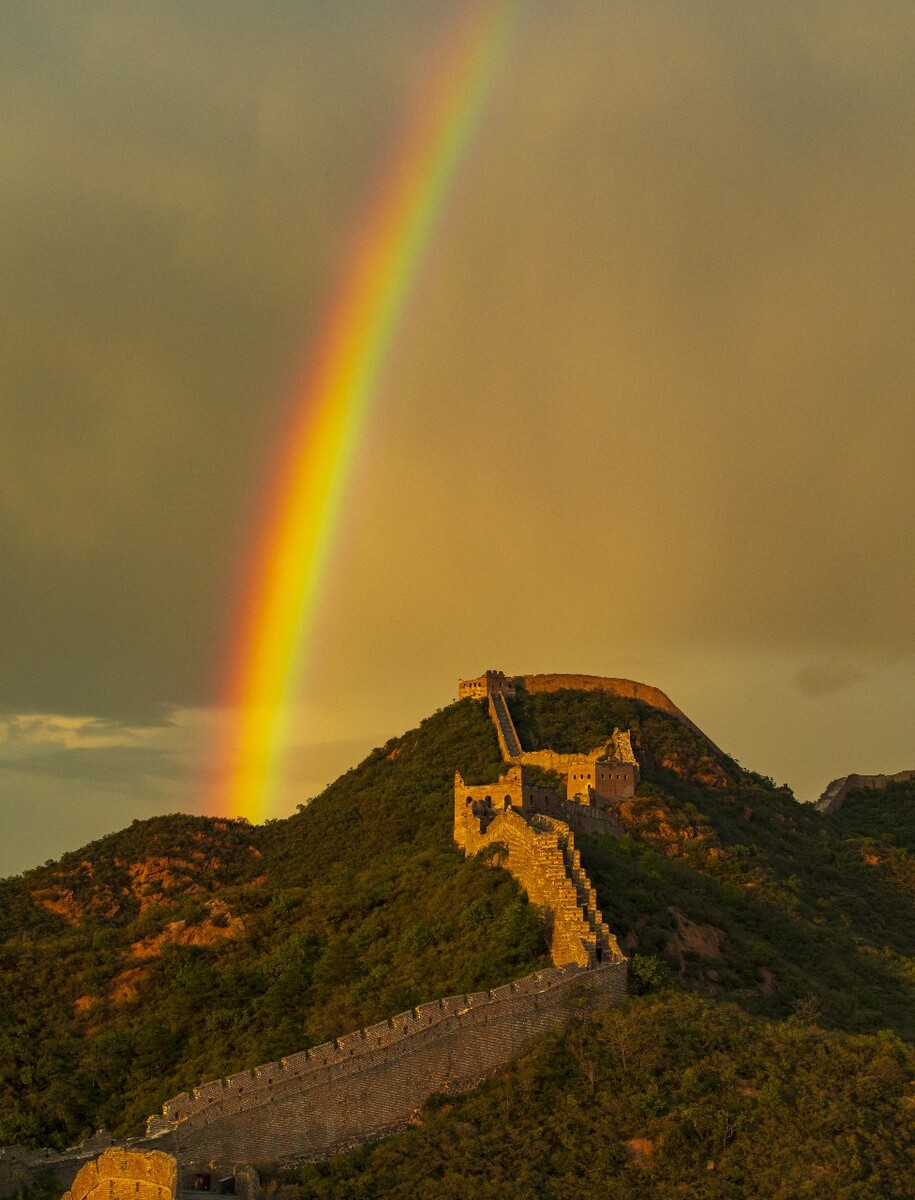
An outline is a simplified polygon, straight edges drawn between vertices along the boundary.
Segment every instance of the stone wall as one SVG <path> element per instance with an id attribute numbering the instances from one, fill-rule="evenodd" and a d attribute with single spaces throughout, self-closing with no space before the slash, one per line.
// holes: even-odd
<path id="1" fill-rule="evenodd" d="M 109 1149 L 80 1168 L 62 1200 L 174 1200 L 177 1186 L 177 1166 L 175 1156 L 158 1151 L 143 1151 L 118 1147 Z"/>
<path id="2" fill-rule="evenodd" d="M 556 691 L 566 689 L 588 691 L 605 691 L 624 698 L 635 699 L 668 713 L 706 740 L 719 753 L 723 753 L 699 727 L 684 714 L 663 691 L 650 685 L 627 679 L 586 675 L 560 674 L 537 674 L 520 677 L 520 681 L 525 690 L 531 693 Z"/>
<path id="3" fill-rule="evenodd" d="M 525 1051 L 538 1034 L 577 1015 L 622 1002 L 625 994 L 627 963 L 621 959 L 590 970 L 552 968 L 488 992 L 444 998 L 328 1044 L 223 1080 L 214 1081 L 166 1103 L 162 1117 L 150 1120 L 160 1144 L 171 1149 L 185 1166 L 212 1161 L 290 1161 L 321 1158 L 403 1127 L 432 1092 L 466 1090 Z"/>
<path id="4" fill-rule="evenodd" d="M 609 833 L 618 837 L 625 832 L 623 824 L 610 808 L 589 804 L 582 804 L 575 801 L 561 798 L 554 792 L 543 789 L 539 789 L 544 795 L 529 807 L 533 810 L 557 819 L 568 825 L 575 832 L 601 837 Z"/>
<path id="5" fill-rule="evenodd" d="M 575 966 L 548 969 L 491 991 L 443 998 L 329 1043 L 221 1080 L 215 1080 L 167 1101 L 160 1115 L 148 1118 L 148 1134 L 104 1153 L 98 1161 L 115 1162 L 108 1157 L 155 1149 L 178 1159 L 184 1174 L 214 1163 L 319 1160 L 403 1127 L 432 1092 L 467 1090 L 527 1050 L 535 1036 L 574 1017 L 623 1002 L 626 990 L 627 961 L 621 957 L 587 971 Z M 52 1171 L 64 1187 L 74 1183 L 65 1200 L 95 1200 L 77 1179 L 101 1178 L 98 1167 L 81 1152 L 28 1151 L 12 1146 L 0 1153 L 9 1170 L 0 1179 L 0 1196 L 34 1180 L 39 1168 Z M 100 1200 L 127 1200 L 114 1172 L 103 1166 L 106 1190 L 96 1191 Z M 169 1200 L 138 1185 L 155 1182 L 120 1172 L 131 1181 L 131 1197 L 143 1200 Z"/>
<path id="6" fill-rule="evenodd" d="M 888 775 L 883 774 L 873 775 L 852 774 L 832 781 L 823 792 L 816 804 L 817 809 L 822 813 L 827 814 L 837 812 L 841 807 L 848 793 L 857 789 L 865 789 L 884 790 L 888 784 L 898 782 L 907 782 L 915 780 L 915 769 Z"/>
<path id="7" fill-rule="evenodd" d="M 504 846 L 505 858 L 499 860 L 524 888 L 531 902 L 548 911 L 550 919 L 550 953 L 555 965 L 573 963 L 582 966 L 623 957 L 598 908 L 596 894 L 583 868 L 570 827 L 562 820 L 534 810 L 510 805 L 508 793 L 494 806 L 486 788 L 468 788 L 458 772 L 455 777 L 455 841 L 469 857 L 490 846 Z M 499 799 L 507 777 L 503 777 L 495 794 Z M 517 767 L 509 773 L 513 780 L 522 774 Z"/>
<path id="8" fill-rule="evenodd" d="M 602 836 L 608 833 L 620 836 L 624 830 L 617 817 L 606 807 L 583 804 L 561 798 L 555 790 L 530 784 L 525 777 L 524 766 L 511 766 L 494 785 L 467 785 L 458 771 L 455 775 L 454 837 L 457 845 L 467 852 L 468 822 L 472 817 L 475 821 L 493 819 L 496 813 L 510 807 L 524 814 L 541 813 L 564 822 L 577 832 Z"/>
<path id="9" fill-rule="evenodd" d="M 529 692 L 553 692 L 565 689 L 587 691 L 605 691 L 621 697 L 635 699 L 684 719 L 685 715 L 663 691 L 650 685 L 627 679 L 573 674 L 536 674 L 522 676 L 524 689 Z"/>

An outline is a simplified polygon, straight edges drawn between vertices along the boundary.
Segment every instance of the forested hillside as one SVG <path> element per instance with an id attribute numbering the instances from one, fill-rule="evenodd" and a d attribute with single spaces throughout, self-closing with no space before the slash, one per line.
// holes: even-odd
<path id="1" fill-rule="evenodd" d="M 43 868 L 0 883 L 0 978 L 0 1144 L 67 1145 L 101 1125 L 120 1135 L 141 1132 L 143 1118 L 185 1087 L 316 1044 L 444 994 L 482 989 L 514 978 L 548 962 L 542 923 L 508 874 L 465 859 L 452 848 L 453 771 L 458 763 L 482 781 L 499 771 L 498 745 L 484 708 L 467 702 L 431 717 L 422 726 L 376 751 L 295 816 L 263 826 L 177 815 L 138 823 Z"/>
<path id="2" fill-rule="evenodd" d="M 779 1023 L 749 1017 L 738 1008 L 668 990 L 660 996 L 637 999 L 543 1041 L 534 1052 L 473 1093 L 458 1097 L 435 1097 L 424 1108 L 413 1127 L 367 1149 L 268 1179 L 264 1200 L 532 1200 L 677 1200 L 683 1196 L 717 1200 L 910 1200 L 915 1157 L 911 1118 L 915 1105 L 915 1050 L 893 1034 L 851 1035 L 815 1028 L 798 1016 Z"/>
<path id="3" fill-rule="evenodd" d="M 504 1180 L 502 1195 L 532 1195 L 521 1182 L 548 1176 L 616 1181 L 603 1195 L 674 1194 L 678 1161 L 703 1183 L 692 1195 L 904 1195 L 884 1158 L 909 1156 L 908 1105 L 915 1065 L 907 1042 L 915 1033 L 915 783 L 850 795 L 837 815 L 825 817 L 721 753 L 688 725 L 643 704 L 602 693 L 565 691 L 517 697 L 511 709 L 525 747 L 584 752 L 605 741 L 616 727 L 631 730 L 643 777 L 635 797 L 619 804 L 624 837 L 575 838 L 606 919 L 633 960 L 628 1008 L 545 1043 L 529 1060 L 471 1098 L 428 1106 L 424 1127 L 375 1149 L 287 1179 L 288 1196 L 462 1195 L 460 1181 L 473 1177 L 472 1195 L 488 1195 L 470 1159 L 494 1151 L 492 1124 L 509 1122 L 512 1133 L 491 1181 Z M 293 817 L 264 825 L 176 816 L 143 822 L 0 887 L 3 999 L 0 1009 L 0 1143 L 67 1144 L 98 1126 L 129 1134 L 168 1097 L 195 1083 L 288 1053 L 436 997 L 500 984 L 546 962 L 543 922 L 505 871 L 464 859 L 452 846 L 453 772 L 487 783 L 503 768 L 486 706 L 463 700 L 376 751 Z M 742 1172 L 760 1170 L 768 1147 L 788 1190 L 742 1191 Z M 796 1128 L 802 1111 L 821 1113 L 805 1150 Z M 411 1192 L 422 1157 L 434 1162 L 433 1183 Z M 838 1178 L 838 1145 L 854 1169 Z M 800 1154 L 806 1175 L 791 1175 L 787 1165 Z M 568 1195 L 556 1181 L 543 1195 Z"/>

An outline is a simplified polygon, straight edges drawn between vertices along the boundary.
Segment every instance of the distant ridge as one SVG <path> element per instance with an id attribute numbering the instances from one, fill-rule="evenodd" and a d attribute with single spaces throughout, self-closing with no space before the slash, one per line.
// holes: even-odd
<path id="1" fill-rule="evenodd" d="M 522 675 L 525 690 L 532 693 L 553 692 L 564 689 L 588 691 L 606 691 L 621 697 L 639 700 L 688 721 L 685 715 L 664 692 L 654 686 L 623 678 L 561 673 Z"/>
<path id="2" fill-rule="evenodd" d="M 889 775 L 883 774 L 871 775 L 851 774 L 832 781 L 817 800 L 816 807 L 820 813 L 829 814 L 837 812 L 841 807 L 848 793 L 856 789 L 885 790 L 888 784 L 915 781 L 915 770 L 907 770 Z"/>
<path id="3" fill-rule="evenodd" d="M 531 693 L 548 693 L 566 689 L 585 691 L 605 691 L 623 698 L 634 699 L 671 714 L 704 739 L 720 754 L 725 754 L 662 690 L 651 685 L 624 678 L 558 673 L 522 675 L 524 689 Z"/>

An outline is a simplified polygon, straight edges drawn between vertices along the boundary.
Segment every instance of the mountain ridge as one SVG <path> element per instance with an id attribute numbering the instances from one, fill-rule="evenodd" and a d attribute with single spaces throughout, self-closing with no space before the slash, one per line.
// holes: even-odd
<path id="1" fill-rule="evenodd" d="M 549 740 L 557 729 L 573 751 L 627 722 L 645 770 L 637 794 L 619 805 L 624 837 L 583 839 L 582 853 L 607 918 L 629 951 L 665 966 L 682 986 L 717 1000 L 736 999 L 748 1012 L 784 1019 L 799 1005 L 817 1004 L 826 1023 L 875 1028 L 881 1020 L 912 1036 L 906 963 L 915 949 L 893 905 L 910 896 L 913 873 L 907 843 L 871 845 L 865 836 L 844 837 L 841 826 L 861 817 L 853 794 L 844 813 L 823 817 L 719 752 L 702 734 L 632 698 L 563 689 L 528 695 L 513 711 L 526 740 Z M 124 968 L 125 946 L 157 949 L 184 970 L 202 955 L 210 965 L 265 931 L 231 905 L 247 887 L 267 896 L 272 912 L 327 907 L 355 932 L 377 933 L 380 917 L 398 907 L 398 873 L 425 862 L 425 871 L 451 855 L 448 825 L 442 820 L 443 758 L 464 755 L 468 775 L 495 780 L 504 768 L 492 728 L 474 705 L 462 701 L 380 748 L 296 816 L 260 829 L 197 819 L 198 849 L 208 833 L 227 840 L 229 863 L 188 855 L 190 825 L 175 824 L 176 870 L 154 861 L 133 872 L 117 860 L 126 842 L 166 837 L 170 822 L 161 818 L 95 844 L 103 850 L 63 856 L 69 876 L 54 881 L 54 867 L 28 873 L 44 904 L 6 881 L 4 968 L 11 962 L 11 942 L 40 947 L 42 937 L 90 934 L 98 942 L 120 927 L 133 940 L 118 944 L 108 964 Z M 429 928 L 441 919 L 443 901 L 423 893 L 438 917 L 402 930 L 414 951 L 452 949 L 479 920 L 490 934 L 501 919 L 505 950 L 500 959 L 492 937 L 477 942 L 497 973 L 533 965 L 544 944 L 536 916 L 503 878 L 491 896 L 484 881 L 501 876 L 471 863 L 469 876 L 481 893 L 453 914 L 448 930 Z M 298 920 L 295 935 L 276 935 L 260 985 L 281 994 L 291 978 L 301 983 L 331 947 L 312 945 Z M 361 887 L 349 845 L 364 847 L 375 836 L 392 858 L 371 887 Z M 862 956 L 875 997 L 850 1020 L 835 997 L 849 982 L 863 979 L 854 955 Z M 821 972 L 811 949 L 822 942 L 820 917 L 832 905 L 849 930 L 823 934 L 832 941 Z M 83 894 L 88 898 L 80 921 L 68 925 L 60 896 L 70 890 L 64 907 Z M 188 863 L 203 864 L 208 885 L 195 895 L 188 884 Z M 344 969 L 328 983 L 330 1000 L 354 983 Z M 79 1037 L 94 1046 L 105 1031 L 84 1021 Z M 825 880 L 838 887 L 835 897 L 812 895 Z M 146 1004 L 142 979 L 126 1007 Z M 102 1011 L 119 1025 L 117 1005 L 108 997 Z M 868 943 L 862 933 L 877 913 L 877 936 Z M 401 770 L 413 755 L 421 782 Z M 883 799 L 905 804 L 905 784 Z M 386 980 L 398 969 L 396 956 L 387 956 Z M 405 804 L 395 801 L 399 790 L 415 785 Z M 349 1010 L 336 999 L 338 1029 Z M 393 993 L 378 1002 L 390 1015 Z M 216 1020 L 212 1035 L 222 1037 L 226 1028 Z M 828 845 L 813 853 L 825 832 Z M 853 889 L 841 881 L 851 871 Z"/>

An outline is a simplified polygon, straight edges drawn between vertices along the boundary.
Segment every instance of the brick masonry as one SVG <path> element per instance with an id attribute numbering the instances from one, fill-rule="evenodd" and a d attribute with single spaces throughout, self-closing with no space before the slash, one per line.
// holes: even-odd
<path id="1" fill-rule="evenodd" d="M 884 790 L 889 783 L 915 781 L 915 771 L 911 770 L 889 775 L 867 775 L 853 774 L 836 779 L 829 784 L 816 803 L 817 810 L 824 814 L 835 813 L 840 809 L 848 793 L 858 789 Z"/>
<path id="2" fill-rule="evenodd" d="M 98 1158 L 88 1162 L 80 1168 L 62 1200 L 174 1200 L 177 1187 L 177 1165 L 174 1156 L 158 1151 L 132 1150 L 118 1147 L 106 1150 Z"/>
<path id="3" fill-rule="evenodd" d="M 170 1200 L 174 1197 L 175 1159 L 179 1175 L 220 1163 L 228 1168 L 259 1161 L 290 1162 L 324 1158 L 404 1126 L 431 1093 L 465 1091 L 524 1052 L 538 1035 L 579 1015 L 620 1003 L 625 997 L 628 964 L 597 909 L 596 897 L 582 867 L 570 825 L 601 834 L 613 829 L 612 816 L 604 810 L 563 800 L 551 789 L 529 787 L 525 810 L 523 770 L 519 766 L 502 799 L 518 798 L 523 814 L 510 805 L 478 832 L 475 845 L 463 845 L 468 854 L 497 842 L 508 847 L 508 867 L 550 918 L 554 966 L 488 992 L 442 998 L 331 1042 L 223 1079 L 211 1081 L 169 1100 L 147 1123 L 147 1135 L 112 1145 L 104 1134 L 64 1153 L 10 1146 L 0 1149 L 0 1195 L 7 1195 L 47 1170 L 69 1191 L 66 1200 Z M 477 685 L 471 680 L 467 694 L 477 694 L 493 684 L 503 700 L 515 683 L 492 672 Z"/>

